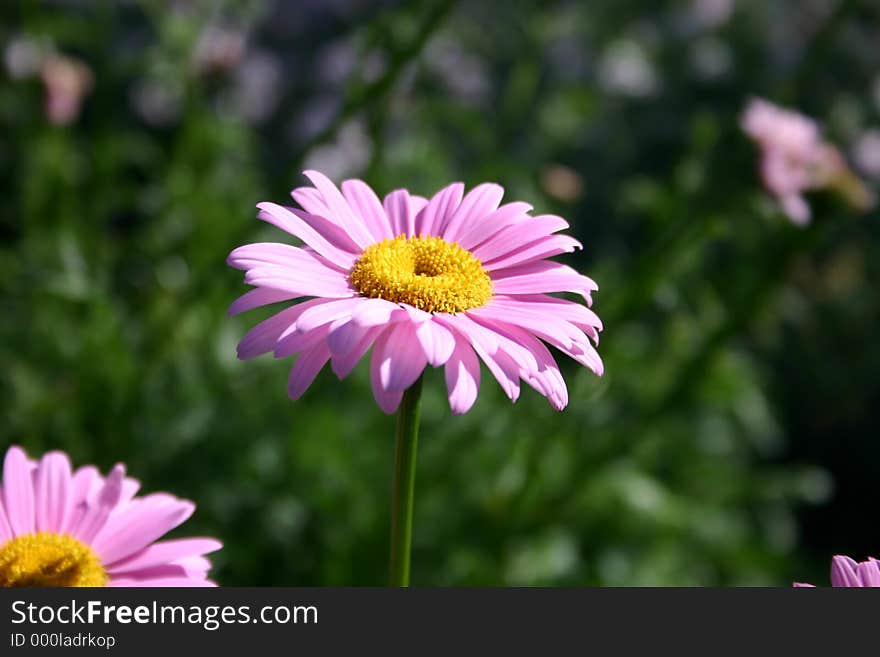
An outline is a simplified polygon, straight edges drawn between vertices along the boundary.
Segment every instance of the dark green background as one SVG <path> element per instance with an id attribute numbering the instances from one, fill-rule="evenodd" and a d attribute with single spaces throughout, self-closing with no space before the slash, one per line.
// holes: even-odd
<path id="1" fill-rule="evenodd" d="M 594 308 L 606 323 L 600 348 L 608 372 L 601 380 L 565 361 L 572 402 L 559 414 L 530 389 L 512 406 L 485 371 L 478 404 L 464 417 L 450 417 L 440 372 L 428 372 L 417 485 L 413 578 L 416 584 L 707 585 L 789 584 L 792 578 L 825 584 L 831 554 L 880 555 L 880 527 L 876 521 L 878 460 L 880 231 L 876 211 L 860 217 L 830 194 L 811 195 L 816 220 L 806 231 L 790 225 L 760 189 L 755 149 L 738 129 L 738 116 L 750 95 L 764 96 L 814 115 L 845 152 L 864 130 L 878 126 L 880 10 L 873 1 L 740 1 L 730 19 L 713 26 L 698 20 L 690 1 L 494 2 L 18 2 L 1 7 L 3 45 L 26 37 L 87 63 L 95 79 L 78 119 L 63 127 L 47 121 L 40 78 L 5 75 L 0 83 L 0 445 L 23 443 L 32 455 L 61 447 L 79 464 L 125 462 L 147 491 L 167 490 L 197 501 L 199 511 L 178 533 L 216 535 L 227 545 L 214 559 L 222 585 L 377 585 L 385 582 L 393 423 L 372 402 L 365 364 L 343 383 L 325 371 L 300 402 L 284 394 L 289 361 L 236 361 L 235 343 L 267 310 L 227 320 L 224 309 L 247 288 L 223 260 L 232 248 L 249 241 L 289 239 L 254 219 L 256 201 L 284 202 L 307 165 L 334 177 L 361 176 L 381 194 L 401 186 L 426 195 L 452 180 L 500 182 L 514 198 L 568 218 L 586 249 L 565 261 L 599 281 Z M 195 63 L 199 40 L 212 24 L 243 31 L 247 45 L 240 59 L 206 70 Z M 559 165 L 576 184 L 558 191 Z"/>

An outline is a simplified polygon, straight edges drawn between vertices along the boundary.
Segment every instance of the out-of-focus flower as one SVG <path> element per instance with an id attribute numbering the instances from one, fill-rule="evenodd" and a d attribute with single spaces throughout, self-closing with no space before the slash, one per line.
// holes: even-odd
<path id="1" fill-rule="evenodd" d="M 355 69 L 358 61 L 358 54 L 351 39 L 338 39 L 323 48 L 316 57 L 315 67 L 318 74 L 317 76 L 323 83 L 335 86 L 341 85 Z"/>
<path id="2" fill-rule="evenodd" d="M 246 39 L 244 32 L 240 30 L 214 25 L 210 25 L 203 30 L 196 43 L 192 57 L 192 67 L 198 75 L 213 75 L 226 73 L 234 68 L 244 58 Z"/>
<path id="3" fill-rule="evenodd" d="M 133 86 L 130 93 L 130 100 L 135 111 L 146 123 L 152 126 L 161 127 L 173 124 L 180 117 L 183 100 L 183 89 L 176 80 L 168 80 L 149 78 L 144 78 L 137 81 Z"/>
<path id="4" fill-rule="evenodd" d="M 545 168 L 541 175 L 541 185 L 545 192 L 551 196 L 565 202 L 573 202 L 583 195 L 583 179 L 579 173 L 564 165 L 555 164 Z"/>
<path id="5" fill-rule="evenodd" d="M 694 68 L 701 78 L 711 80 L 722 77 L 729 72 L 733 64 L 733 58 L 729 45 L 722 40 L 709 36 L 698 40 L 694 44 L 692 52 L 692 60 Z"/>
<path id="6" fill-rule="evenodd" d="M 341 107 L 341 98 L 336 94 L 322 94 L 314 97 L 304 102 L 300 111 L 291 123 L 290 130 L 291 141 L 301 144 L 315 137 L 329 126 L 338 113 Z"/>
<path id="7" fill-rule="evenodd" d="M 838 555 L 833 557 L 831 568 L 831 587 L 880 587 L 880 561 L 870 557 L 867 561 L 857 562 L 847 556 Z M 813 585 L 804 583 L 794 583 L 793 587 L 813 587 Z"/>
<path id="8" fill-rule="evenodd" d="M 528 203 L 514 202 L 499 206 L 504 191 L 498 184 L 481 184 L 464 196 L 464 184 L 452 183 L 429 200 L 398 189 L 381 201 L 362 180 L 346 180 L 339 189 L 320 172 L 304 172 L 315 186 L 297 188 L 291 194 L 302 210 L 265 202 L 258 204 L 260 218 L 298 237 L 307 245 L 303 248 L 277 243 L 250 244 L 233 250 L 227 263 L 246 272 L 245 282 L 256 287 L 231 304 L 230 315 L 277 302 L 314 297 L 286 308 L 254 327 L 239 343 L 238 356 L 244 360 L 272 351 L 277 358 L 299 354 L 290 372 L 288 396 L 299 399 L 328 360 L 338 377 L 344 378 L 371 348 L 371 383 L 377 403 L 384 412 L 392 413 L 426 366 L 444 367 L 450 406 L 456 415 L 468 411 L 478 396 L 481 358 L 511 400 L 519 398 L 520 378 L 547 397 L 553 407 L 561 410 L 569 401 L 565 381 L 545 341 L 600 375 L 604 365 L 591 342 L 597 343 L 602 322 L 587 306 L 548 295 L 554 292 L 575 292 L 589 302 L 598 285 L 572 268 L 546 259 L 581 247 L 572 237 L 553 234 L 569 225 L 557 215 L 530 216 Z"/>
<path id="9" fill-rule="evenodd" d="M 340 128 L 335 140 L 331 143 L 318 146 L 311 151 L 305 161 L 305 165 L 309 168 L 320 169 L 336 179 L 353 175 L 361 171 L 369 162 L 372 151 L 372 143 L 364 128 L 361 121 L 354 120 L 348 122 Z"/>
<path id="10" fill-rule="evenodd" d="M 741 119 L 741 127 L 761 148 L 761 175 L 765 186 L 776 198 L 785 214 L 797 225 L 806 225 L 812 216 L 803 193 L 812 190 L 831 188 L 843 194 L 854 207 L 863 210 L 873 204 L 873 195 L 849 169 L 840 151 L 833 145 L 823 140 L 817 122 L 799 113 L 779 107 L 763 99 L 755 98 L 750 101 Z"/>
<path id="11" fill-rule="evenodd" d="M 125 466 L 117 464 L 105 479 L 94 466 L 85 466 L 73 471 L 68 456 L 61 452 L 48 452 L 38 461 L 30 460 L 20 447 L 10 447 L 5 455 L 0 493 L 0 586 L 66 586 L 193 587 L 216 586 L 206 575 L 212 564 L 202 555 L 220 549 L 221 543 L 208 537 L 155 541 L 185 521 L 194 512 L 195 504 L 163 492 L 136 498 L 140 483 L 125 476 Z"/>
<path id="12" fill-rule="evenodd" d="M 442 81 L 447 88 L 454 96 L 470 103 L 478 104 L 486 100 L 490 91 L 490 78 L 483 60 L 463 50 L 458 42 L 450 38 L 438 38 L 430 42 L 425 58 L 426 64 Z"/>
<path id="13" fill-rule="evenodd" d="M 234 111 L 252 122 L 259 123 L 267 119 L 276 109 L 280 100 L 282 68 L 281 63 L 277 57 L 268 52 L 259 51 L 250 53 L 235 70 L 234 81 L 228 100 Z"/>
<path id="14" fill-rule="evenodd" d="M 724 24 L 729 20 L 735 7 L 736 0 L 692 0 L 692 12 L 698 24 L 705 28 L 714 28 Z"/>
<path id="15" fill-rule="evenodd" d="M 44 48 L 35 40 L 26 36 L 16 36 L 9 41 L 4 51 L 4 60 L 7 71 L 11 79 L 24 79 L 37 76 L 40 72 L 44 56 Z"/>
<path id="16" fill-rule="evenodd" d="M 50 122 L 60 125 L 69 125 L 79 116 L 83 99 L 93 89 L 94 77 L 89 67 L 84 63 L 69 56 L 53 53 L 44 58 L 41 68 L 41 75 L 46 91 L 45 111 Z"/>
<path id="17" fill-rule="evenodd" d="M 607 91 L 635 97 L 645 97 L 653 95 L 657 90 L 659 84 L 656 71 L 649 59 L 644 47 L 636 41 L 631 39 L 622 39 L 612 43 L 604 52 L 599 62 L 598 75 L 601 86 Z"/>
<path id="18" fill-rule="evenodd" d="M 854 145 L 852 151 L 852 155 L 856 165 L 860 171 L 869 177 L 876 180 L 880 180 L 880 129 L 870 129 L 863 133 L 858 139 Z"/>

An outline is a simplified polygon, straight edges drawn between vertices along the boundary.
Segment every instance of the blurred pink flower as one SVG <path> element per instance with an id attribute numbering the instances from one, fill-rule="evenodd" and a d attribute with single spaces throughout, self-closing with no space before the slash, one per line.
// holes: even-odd
<path id="1" fill-rule="evenodd" d="M 44 58 L 41 68 L 41 75 L 46 91 L 45 111 L 50 122 L 60 125 L 67 125 L 76 120 L 80 113 L 82 101 L 86 95 L 90 92 L 94 82 L 93 74 L 87 65 L 68 56 L 52 53 Z"/>
<path id="2" fill-rule="evenodd" d="M 197 74 L 204 75 L 222 74 L 231 70 L 243 59 L 246 43 L 246 34 L 241 30 L 214 25 L 210 25 L 204 28 L 197 41 L 192 56 L 192 65 Z"/>
<path id="3" fill-rule="evenodd" d="M 818 126 L 812 119 L 795 112 L 781 108 L 763 99 L 755 98 L 750 101 L 741 119 L 741 127 L 761 148 L 761 174 L 765 186 L 777 199 L 782 209 L 796 225 L 806 225 L 812 215 L 804 196 L 804 192 L 829 186 L 835 178 L 847 171 L 845 161 L 836 147 L 822 140 Z"/>
<path id="4" fill-rule="evenodd" d="M 73 470 L 68 456 L 60 451 L 48 452 L 38 461 L 30 460 L 21 448 L 13 446 L 6 451 L 0 490 L 0 586 L 63 586 L 194 587 L 217 586 L 206 577 L 211 564 L 203 555 L 221 548 L 221 543 L 208 537 L 155 541 L 185 521 L 194 512 L 195 504 L 166 493 L 155 493 L 142 497 L 135 497 L 140 485 L 138 481 L 125 476 L 125 467 L 118 463 L 104 479 L 93 465 Z"/>
<path id="5" fill-rule="evenodd" d="M 230 315 L 276 302 L 315 297 L 287 307 L 255 327 L 240 342 L 237 353 L 242 360 L 273 351 L 276 358 L 299 354 L 290 372 L 288 396 L 299 399 L 328 360 L 338 377 L 344 378 L 371 347 L 371 383 L 377 403 L 384 412 L 391 413 L 427 366 L 444 367 L 450 406 L 456 415 L 468 411 L 476 400 L 480 379 L 479 356 L 513 402 L 520 396 L 520 378 L 545 396 L 556 410 L 567 406 L 568 394 L 560 369 L 544 343 L 550 344 L 599 375 L 604 365 L 591 342 L 597 343 L 602 321 L 586 306 L 547 294 L 557 292 L 579 293 L 589 305 L 596 283 L 571 268 L 546 259 L 581 247 L 572 237 L 554 234 L 569 225 L 562 218 L 551 215 L 530 216 L 531 205 L 518 201 L 499 206 L 504 189 L 493 183 L 481 184 L 465 195 L 462 183 L 453 183 L 428 199 L 397 189 L 381 201 L 362 180 L 346 180 L 339 189 L 321 172 L 305 171 L 315 187 L 300 187 L 291 193 L 301 209 L 266 202 L 258 204 L 260 218 L 303 240 L 304 248 L 278 243 L 249 244 L 233 250 L 227 263 L 246 272 L 245 282 L 256 287 L 231 304 Z"/>
<path id="6" fill-rule="evenodd" d="M 831 587 L 880 587 L 880 562 L 872 557 L 863 562 L 858 562 L 846 556 L 838 555 L 833 557 L 831 568 Z M 814 585 L 802 583 L 794 583 L 794 587 L 811 587 Z"/>

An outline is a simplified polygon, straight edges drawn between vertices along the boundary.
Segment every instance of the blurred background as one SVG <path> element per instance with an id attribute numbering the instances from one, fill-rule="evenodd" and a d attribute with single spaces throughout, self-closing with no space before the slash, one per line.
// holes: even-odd
<path id="1" fill-rule="evenodd" d="M 224 261 L 230 249 L 247 242 L 293 239 L 254 218 L 258 200 L 285 202 L 304 168 L 318 168 L 335 180 L 361 176 L 381 194 L 403 186 L 426 196 L 451 181 L 502 183 L 508 196 L 568 218 L 585 251 L 563 260 L 599 281 L 594 307 L 606 324 L 600 348 L 608 373 L 601 379 L 564 361 L 571 406 L 558 414 L 531 388 L 512 406 L 485 371 L 477 406 L 465 416 L 451 418 L 439 370 L 428 372 L 419 455 L 412 582 L 425 585 L 786 585 L 794 579 L 826 585 L 831 555 L 880 556 L 878 408 L 880 404 L 880 224 L 877 210 L 860 215 L 829 194 L 811 194 L 814 220 L 805 230 L 791 225 L 760 186 L 757 150 L 737 125 L 749 96 L 762 96 L 814 116 L 863 180 L 880 181 L 880 4 L 873 0 L 707 0 L 479 1 L 100 2 L 70 1 L 2 3 L 0 102 L 0 448 L 22 443 L 33 456 L 52 448 L 66 449 L 77 464 L 125 462 L 147 491 L 168 490 L 198 502 L 198 511 L 178 535 L 216 535 L 227 545 L 214 559 L 216 579 L 223 585 L 381 585 L 386 579 L 393 425 L 372 401 L 365 363 L 342 383 L 326 370 L 300 402 L 290 402 L 285 393 L 290 360 L 236 361 L 235 345 L 248 328 L 271 312 L 264 309 L 228 320 L 224 310 L 246 287 Z"/>

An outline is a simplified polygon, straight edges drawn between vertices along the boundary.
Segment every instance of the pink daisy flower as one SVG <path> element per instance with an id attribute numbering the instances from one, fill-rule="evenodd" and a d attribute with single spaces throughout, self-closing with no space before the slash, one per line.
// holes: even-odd
<path id="1" fill-rule="evenodd" d="M 761 148 L 761 174 L 764 185 L 776 198 L 783 212 L 797 225 L 805 225 L 810 221 L 811 212 L 804 196 L 804 192 L 826 187 L 847 171 L 845 161 L 837 148 L 823 140 L 818 126 L 815 121 L 799 113 L 781 108 L 763 99 L 755 98 L 750 101 L 741 119 L 741 127 Z"/>
<path id="2" fill-rule="evenodd" d="M 858 562 L 846 556 L 838 555 L 833 557 L 831 568 L 831 581 L 832 587 L 880 587 L 880 561 L 870 557 L 867 561 Z M 811 587 L 814 585 L 802 583 L 794 583 L 794 587 Z"/>
<path id="3" fill-rule="evenodd" d="M 275 302 L 298 301 L 253 328 L 240 342 L 237 355 L 244 360 L 270 351 L 278 358 L 299 354 L 290 371 L 288 391 L 293 400 L 301 396 L 327 361 L 341 380 L 370 349 L 371 384 L 375 398 L 383 412 L 394 413 L 404 393 L 428 366 L 444 368 L 450 406 L 456 415 L 470 410 L 476 399 L 480 383 L 480 359 L 513 402 L 519 397 L 521 380 L 542 394 L 559 410 L 569 401 L 565 381 L 545 342 L 600 375 L 604 368 L 595 348 L 603 324 L 589 307 L 596 284 L 570 267 L 546 259 L 581 247 L 579 241 L 556 233 L 569 225 L 556 215 L 530 215 L 531 206 L 518 201 L 500 205 L 504 189 L 495 183 L 480 184 L 465 195 L 462 183 L 453 183 L 427 199 L 397 189 L 381 201 L 364 181 L 346 180 L 339 189 L 319 171 L 305 171 L 314 186 L 294 189 L 292 195 L 300 209 L 267 202 L 258 204 L 260 218 L 297 237 L 306 245 L 259 243 L 240 247 L 231 252 L 227 263 L 246 272 L 245 282 L 256 287 L 231 304 L 230 315 Z M 549 295 L 560 292 L 579 293 L 587 305 Z"/>
<path id="4" fill-rule="evenodd" d="M 56 451 L 47 453 L 38 461 L 30 460 L 21 448 L 13 446 L 5 454 L 0 492 L 0 586 L 145 586 L 194 587 L 217 586 L 206 577 L 211 564 L 203 555 L 221 548 L 221 542 L 210 538 L 191 538 L 154 542 L 160 537 L 186 520 L 194 512 L 195 504 L 164 492 L 136 498 L 139 481 L 125 476 L 125 466 L 117 464 L 105 479 L 94 466 L 85 466 L 73 471 L 67 454 Z"/>

